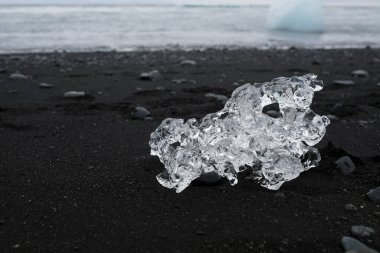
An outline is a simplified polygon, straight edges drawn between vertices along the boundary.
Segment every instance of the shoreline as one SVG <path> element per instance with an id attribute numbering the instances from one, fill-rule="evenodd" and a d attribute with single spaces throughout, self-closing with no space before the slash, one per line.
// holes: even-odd
<path id="1" fill-rule="evenodd" d="M 72 49 L 41 50 L 12 51 L 10 52 L 0 50 L 0 56 L 15 55 L 35 55 L 42 54 L 46 55 L 53 54 L 60 54 L 64 53 L 71 54 L 90 54 L 113 53 L 127 54 L 128 53 L 143 53 L 164 51 L 173 52 L 188 52 L 197 51 L 204 52 L 212 50 L 222 51 L 223 50 L 236 51 L 240 50 L 255 51 L 285 51 L 294 49 L 301 50 L 355 50 L 380 49 L 380 45 L 372 45 L 368 44 L 364 45 L 330 46 L 307 46 L 297 45 L 275 46 L 266 45 L 261 47 L 255 46 L 252 47 L 248 46 L 220 45 L 208 46 L 181 46 L 173 45 L 153 47 L 148 47 L 140 46 L 122 50 L 112 49 L 98 49 L 78 49 L 70 50 Z"/>

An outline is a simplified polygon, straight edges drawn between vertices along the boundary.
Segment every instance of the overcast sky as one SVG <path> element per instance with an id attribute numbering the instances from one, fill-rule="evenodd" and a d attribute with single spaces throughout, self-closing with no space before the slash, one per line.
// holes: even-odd
<path id="1" fill-rule="evenodd" d="M 161 3 L 180 4 L 250 4 L 260 2 L 268 2 L 271 0 L 0 0 L 0 4 L 132 4 L 130 3 L 137 4 L 163 4 Z"/>
<path id="2" fill-rule="evenodd" d="M 256 4 L 258 3 L 263 4 L 267 4 L 277 0 L 0 0 L 0 5 L 5 5 L 23 4 L 27 5 L 40 4 L 47 4 L 51 5 L 58 4 L 66 4 L 70 5 L 77 4 L 81 5 L 86 4 L 102 4 L 106 5 L 111 4 L 199 4 L 212 5 L 216 4 L 229 5 L 243 5 Z M 325 4 L 352 5 L 365 5 L 372 6 L 370 5 L 380 6 L 380 0 L 322 0 Z"/>

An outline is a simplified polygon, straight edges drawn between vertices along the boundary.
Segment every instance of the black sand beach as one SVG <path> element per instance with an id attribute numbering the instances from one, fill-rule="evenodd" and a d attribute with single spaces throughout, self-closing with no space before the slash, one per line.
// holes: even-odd
<path id="1" fill-rule="evenodd" d="M 363 225 L 373 228 L 377 234 L 359 239 L 374 249 L 380 249 L 380 206 L 368 199 L 366 193 L 380 184 L 380 49 L 306 50 L 293 48 L 289 50 L 243 50 L 169 51 L 122 53 L 67 53 L 12 55 L 0 55 L 0 252 L 7 252 L 293 252 L 344 252 L 340 242 L 342 236 L 350 235 L 351 225 Z M 149 134 L 167 117 L 198 118 L 222 108 L 221 102 L 204 94 L 209 92 L 228 96 L 240 83 L 269 81 L 277 76 L 292 76 L 312 72 L 326 83 L 325 89 L 316 94 L 312 108 L 319 114 L 337 116 L 329 127 L 325 139 L 318 145 L 322 156 L 320 166 L 304 173 L 293 181 L 284 184 L 280 191 L 271 191 L 243 178 L 232 188 L 226 180 L 216 186 L 191 186 L 180 194 L 162 187 L 154 177 L 165 169 L 157 158 L 149 155 Z M 350 156 L 356 165 L 356 172 L 345 177 L 333 162 L 346 154 Z M 151 113 L 152 120 L 133 119 L 131 113 L 136 106 L 146 107 Z M 139 80 L 140 73 L 157 69 L 164 77 L 156 81 Z M 66 91 L 85 91 L 87 95 L 82 98 L 72 99 L 62 98 Z M 30 77 L 25 80 L 10 80 L 9 76 L 17 71 Z M 352 80 L 355 85 L 335 85 L 333 80 Z M 368 75 L 356 77 L 350 73 L 359 69 L 366 70 Z M 196 65 L 179 65 L 183 59 L 194 60 Z M 39 87 L 41 82 L 55 85 L 47 90 Z M 346 210 L 345 205 L 352 203 L 358 210 Z"/>

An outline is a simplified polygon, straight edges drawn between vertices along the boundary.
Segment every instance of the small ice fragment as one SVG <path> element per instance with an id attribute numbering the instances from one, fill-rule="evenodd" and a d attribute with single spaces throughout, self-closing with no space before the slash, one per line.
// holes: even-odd
<path id="1" fill-rule="evenodd" d="M 163 78 L 161 74 L 158 70 L 153 70 L 153 71 L 141 73 L 140 75 L 140 79 L 144 81 L 157 81 L 162 79 Z"/>
<path id="2" fill-rule="evenodd" d="M 358 250 L 355 252 L 362 252 L 359 250 L 373 250 L 361 242 L 354 238 L 348 236 L 344 236 L 341 240 L 342 245 L 346 252 L 351 251 Z M 365 252 L 371 253 L 375 253 L 378 251 L 374 251 L 374 250 L 372 251 L 362 251 Z"/>
<path id="3" fill-rule="evenodd" d="M 376 187 L 378 188 L 371 189 L 367 194 L 368 197 L 374 202 L 380 204 L 380 187 Z"/>
<path id="4" fill-rule="evenodd" d="M 275 30 L 287 30 L 301 32 L 323 32 L 325 28 L 324 21 L 324 17 L 322 5 L 322 0 L 277 0 L 273 2 L 270 8 L 267 20 L 267 25 L 268 29 Z"/>
<path id="5" fill-rule="evenodd" d="M 229 98 L 224 95 L 217 94 L 211 93 L 207 93 L 206 92 L 205 97 L 209 97 L 216 98 L 214 99 L 221 101 L 224 105 L 225 103 L 228 99 Z"/>
<path id="6" fill-rule="evenodd" d="M 332 83 L 335 85 L 347 86 L 351 86 L 355 85 L 354 81 L 350 80 L 336 80 Z"/>
<path id="7" fill-rule="evenodd" d="M 196 62 L 192 60 L 182 60 L 180 63 L 181 66 L 192 66 L 196 65 Z"/>
<path id="8" fill-rule="evenodd" d="M 317 148 L 311 147 L 321 141 L 326 132 L 326 127 L 330 122 L 328 118 L 315 114 L 310 108 L 315 91 L 320 91 L 323 87 L 322 82 L 317 80 L 314 73 L 302 76 L 289 78 L 283 77 L 275 78 L 271 82 L 248 84 L 239 87 L 234 91 L 222 110 L 207 115 L 199 121 L 193 118 L 187 120 L 170 118 L 163 120 L 161 124 L 151 135 L 149 144 L 151 148 L 151 155 L 157 155 L 165 167 L 165 171 L 157 176 L 159 183 L 168 188 L 173 188 L 178 192 L 183 191 L 191 182 L 205 173 L 214 172 L 228 179 L 232 186 L 238 183 L 237 173 L 244 171 L 245 166 L 252 168 L 252 177 L 259 181 L 263 187 L 274 190 L 279 189 L 284 182 L 289 181 L 299 176 L 302 172 L 318 165 L 321 158 Z M 263 108 L 272 104 L 277 105 L 278 109 L 281 114 L 279 118 L 270 117 L 263 112 Z"/>
<path id="9" fill-rule="evenodd" d="M 39 84 L 39 88 L 46 89 L 48 89 L 54 87 L 54 85 L 46 83 L 43 83 L 43 82 Z"/>
<path id="10" fill-rule="evenodd" d="M 346 156 L 345 156 L 335 161 L 335 165 L 336 164 L 338 168 L 340 168 L 343 174 L 348 175 L 354 172 L 355 168 L 356 168 L 354 163 L 353 162 L 350 157 Z"/>
<path id="11" fill-rule="evenodd" d="M 371 228 L 366 226 L 359 225 L 357 226 L 352 226 L 351 229 L 351 233 L 356 236 L 361 237 L 366 237 L 370 236 L 375 233 L 375 230 Z"/>
<path id="12" fill-rule="evenodd" d="M 150 112 L 145 107 L 141 107 L 139 106 L 137 107 L 136 107 L 134 111 L 132 113 L 132 117 L 138 119 L 146 119 L 150 116 Z"/>
<path id="13" fill-rule="evenodd" d="M 9 76 L 10 81 L 11 80 L 27 80 L 28 78 L 27 76 L 17 72 L 12 74 Z"/>
<path id="14" fill-rule="evenodd" d="M 364 70 L 358 69 L 360 70 L 356 70 L 352 72 L 352 75 L 356 77 L 367 78 L 369 77 L 369 73 L 365 70 Z"/>
<path id="15" fill-rule="evenodd" d="M 63 95 L 64 98 L 80 98 L 85 97 L 85 92 L 83 91 L 67 91 L 69 92 L 65 92 Z"/>

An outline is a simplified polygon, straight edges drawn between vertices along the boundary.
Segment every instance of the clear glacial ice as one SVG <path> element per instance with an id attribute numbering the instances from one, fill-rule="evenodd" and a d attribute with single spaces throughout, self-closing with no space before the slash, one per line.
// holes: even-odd
<path id="1" fill-rule="evenodd" d="M 322 5 L 322 0 L 273 0 L 269 12 L 267 21 L 267 25 L 268 29 L 275 30 L 286 30 L 300 32 L 323 32 L 325 29 L 323 8 Z"/>
<path id="2" fill-rule="evenodd" d="M 318 143 L 325 135 L 326 127 L 330 122 L 327 117 L 315 114 L 310 108 L 315 91 L 323 89 L 323 82 L 316 79 L 317 75 L 309 74 L 304 76 L 280 77 L 264 83 L 246 84 L 238 88 L 234 91 L 222 110 L 207 115 L 199 120 L 192 118 L 186 121 L 182 119 L 166 118 L 161 124 L 151 135 L 149 144 L 151 148 L 151 155 L 157 155 L 166 168 L 164 172 L 157 175 L 157 179 L 162 186 L 175 189 L 177 193 L 181 192 L 194 180 L 204 173 L 213 172 L 227 178 L 232 186 L 238 183 L 238 173 L 250 168 L 253 177 L 264 187 L 274 190 L 279 189 L 284 182 L 289 181 L 299 176 L 302 172 L 318 165 L 321 158 L 317 149 L 312 146 Z M 266 112 L 268 108 L 278 108 L 278 117 L 269 116 Z"/>

